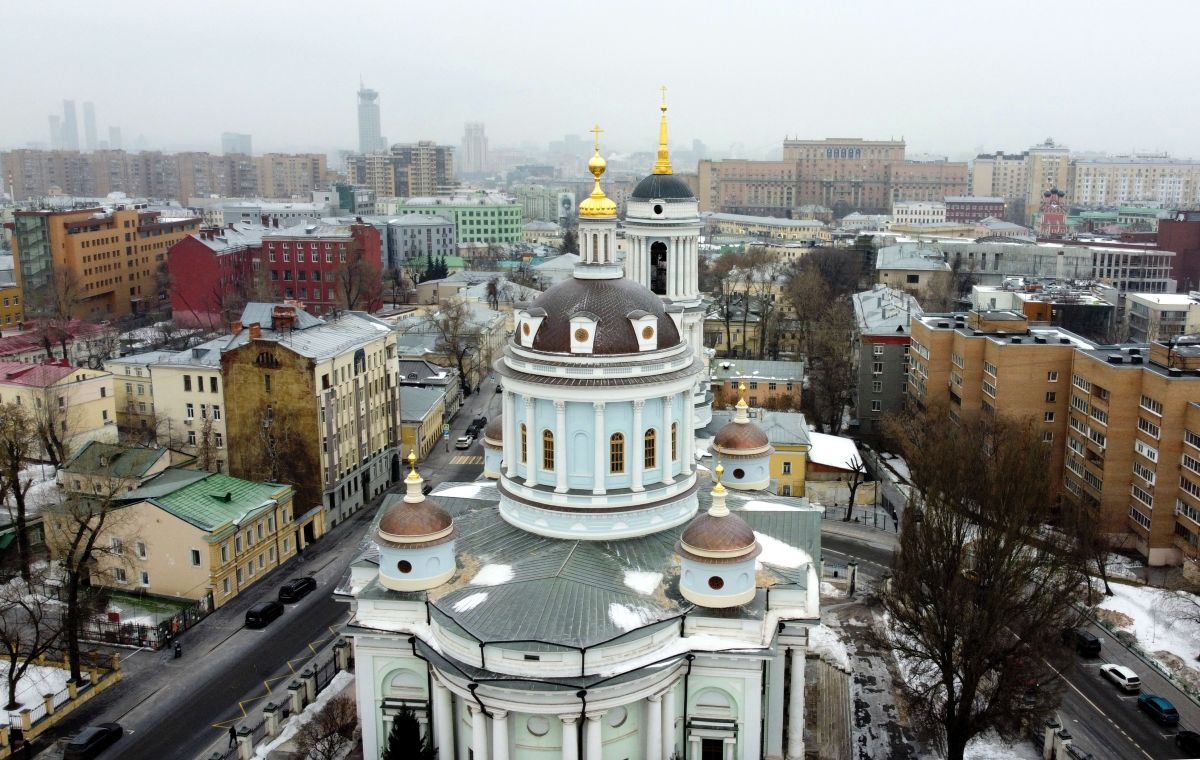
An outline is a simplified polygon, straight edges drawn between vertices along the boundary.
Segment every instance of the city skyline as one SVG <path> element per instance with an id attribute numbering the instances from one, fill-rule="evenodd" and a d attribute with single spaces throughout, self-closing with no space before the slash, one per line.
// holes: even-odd
<path id="1" fill-rule="evenodd" d="M 622 2 L 611 4 L 612 19 L 634 11 L 654 35 L 608 36 L 598 65 L 605 72 L 580 87 L 578 32 L 596 22 L 570 8 L 539 11 L 537 27 L 519 26 L 523 11 L 455 29 L 457 39 L 484 67 L 447 60 L 434 77 L 410 77 L 434 55 L 432 37 L 403 46 L 388 44 L 388 23 L 359 25 L 351 49 L 339 54 L 344 70 L 316 57 L 278 66 L 287 36 L 267 37 L 251 50 L 218 34 L 224 14 L 186 10 L 173 20 L 172 30 L 191 28 L 212 53 L 202 68 L 142 67 L 157 51 L 169 56 L 178 35 L 162 35 L 157 18 L 137 2 L 115 9 L 84 9 L 59 22 L 62 36 L 77 41 L 53 61 L 38 60 L 29 35 L 10 42 L 10 61 L 39 61 L 38 67 L 11 66 L 0 72 L 0 81 L 20 107 L 0 124 L 0 148 L 47 142 L 46 115 L 60 110 L 63 99 L 96 103 L 105 123 L 124 125 L 151 148 L 166 150 L 216 150 L 223 131 L 250 132 L 261 152 L 356 149 L 355 95 L 360 74 L 379 95 L 383 131 L 394 143 L 427 140 L 457 145 L 466 121 L 484 121 L 493 148 L 545 145 L 601 121 L 610 151 L 652 150 L 659 85 L 666 83 L 677 144 L 700 138 L 721 155 L 738 142 L 750 158 L 777 150 L 784 137 L 858 136 L 871 139 L 906 138 L 910 151 L 962 158 L 980 151 L 1021 151 L 1049 136 L 1077 151 L 1165 151 L 1179 157 L 1200 157 L 1200 140 L 1188 128 L 1195 105 L 1175 99 L 1170 77 L 1148 78 L 1123 65 L 1124 55 L 1100 55 L 1104 49 L 1138 55 L 1152 50 L 1163 72 L 1183 68 L 1188 8 L 1173 6 L 1178 23 L 1163 25 L 1155 2 L 1117 28 L 1099 22 L 1105 13 L 1093 3 L 1015 4 L 1000 19 L 963 7 L 929 13 L 871 2 L 853 12 L 824 7 L 780 8 L 768 14 L 707 4 L 693 17 Z M 235 95 L 236 108 L 211 108 L 207 99 L 182 93 L 209 93 L 213 83 L 243 76 L 256 69 L 257 93 L 320 92 L 321 108 L 308 109 L 303 98 L 282 107 L 277 96 Z M 1149 137 L 1139 111 L 1105 106 L 1114 92 L 1138 92 L 1139 102 L 1170 102 L 1175 119 L 1157 122 Z M 135 57 L 85 33 L 101 21 L 100 15 L 141 37 Z M 648 38 L 694 52 L 695 66 L 681 67 L 645 54 Z M 244 26 L 275 24 L 277 8 L 237 6 Z M 46 19 L 34 6 L 6 10 L 16 28 L 35 28 Z M 347 6 L 352 17 L 388 19 L 387 5 L 363 2 Z M 136 91 L 104 73 L 112 65 L 141 68 Z M 407 9 L 404 23 L 436 23 L 434 8 Z M 537 35 L 537 46 L 513 46 L 504 30 Z M 555 107 L 528 111 L 530 93 L 549 94 Z M 1063 64 L 1086 61 L 1085 76 L 1065 81 Z M 709 43 L 730 51 L 721 57 L 702 52 Z M 737 40 L 753 40 L 754 57 L 748 56 Z M 1104 118 L 1086 118 L 1103 105 Z"/>

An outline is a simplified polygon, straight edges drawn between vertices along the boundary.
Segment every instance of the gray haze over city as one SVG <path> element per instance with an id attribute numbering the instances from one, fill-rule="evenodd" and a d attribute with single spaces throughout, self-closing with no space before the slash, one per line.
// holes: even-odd
<path id="1" fill-rule="evenodd" d="M 119 126 L 128 148 L 217 150 L 222 131 L 251 133 L 256 151 L 334 151 L 356 145 L 355 96 L 360 80 L 380 93 L 383 132 L 390 141 L 459 141 L 464 121 L 484 121 L 493 145 L 539 147 L 566 134 L 583 135 L 598 120 L 613 151 L 652 149 L 660 84 L 668 85 L 674 142 L 704 141 L 714 156 L 770 157 L 785 136 L 905 137 L 910 150 L 965 158 L 981 150 L 1018 150 L 1050 136 L 1077 151 L 1166 151 L 1180 157 L 1200 156 L 1199 103 L 1186 79 L 1197 63 L 1193 35 L 1200 8 L 1190 3 L 1018 2 L 987 4 L 935 2 L 775 3 L 549 3 L 239 2 L 223 0 L 189 4 L 132 1 L 112 4 L 7 2 L 0 83 L 10 104 L 0 119 L 0 148 L 48 144 L 47 114 L 61 113 L 63 99 L 94 102 L 100 132 Z M 1148 124 L 1146 104 L 1166 115 Z"/>

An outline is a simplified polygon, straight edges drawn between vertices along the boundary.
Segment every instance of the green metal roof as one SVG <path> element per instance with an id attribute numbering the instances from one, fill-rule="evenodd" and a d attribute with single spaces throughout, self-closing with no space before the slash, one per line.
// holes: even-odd
<path id="1" fill-rule="evenodd" d="M 253 482 L 218 473 L 210 473 L 181 470 L 169 470 L 151 480 L 144 487 L 128 493 L 125 498 L 131 502 L 146 500 L 200 529 L 210 532 L 254 514 L 269 502 L 290 494 L 292 487 L 279 484 Z"/>
<path id="2" fill-rule="evenodd" d="M 96 441 L 91 441 L 73 457 L 64 469 L 66 473 L 86 475 L 100 474 L 108 477 L 123 478 L 140 478 L 156 462 L 169 453 L 166 448 L 148 448 L 127 446 Z"/>

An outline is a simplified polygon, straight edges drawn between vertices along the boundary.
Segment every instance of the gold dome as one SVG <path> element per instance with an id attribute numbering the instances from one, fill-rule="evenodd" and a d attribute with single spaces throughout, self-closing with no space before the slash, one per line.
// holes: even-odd
<path id="1" fill-rule="evenodd" d="M 581 202 L 579 208 L 580 217 L 614 217 L 617 213 L 617 205 L 605 195 L 600 183 L 600 178 L 606 169 L 606 161 L 599 153 L 599 133 L 602 131 L 598 125 L 592 131 L 595 136 L 595 153 L 588 163 L 588 169 L 595 179 L 593 190 L 587 199 Z"/>

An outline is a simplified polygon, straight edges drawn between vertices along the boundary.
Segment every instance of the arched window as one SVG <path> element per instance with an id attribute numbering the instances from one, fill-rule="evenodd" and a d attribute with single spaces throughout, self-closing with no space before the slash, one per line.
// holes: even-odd
<path id="1" fill-rule="evenodd" d="M 677 444 L 677 423 L 672 423 L 671 428 L 671 461 L 678 461 Z"/>
<path id="2" fill-rule="evenodd" d="M 655 429 L 652 428 L 646 431 L 644 438 L 644 464 L 646 468 L 652 468 L 656 466 L 656 447 L 657 437 Z"/>
<path id="3" fill-rule="evenodd" d="M 542 465 L 544 470 L 553 471 L 555 468 L 554 434 L 549 430 L 545 429 L 542 435 Z"/>
<path id="4" fill-rule="evenodd" d="M 623 434 L 619 433 L 615 433 L 610 438 L 610 473 L 623 473 L 625 468 L 624 460 L 625 458 L 625 443 Z"/>
<path id="5" fill-rule="evenodd" d="M 523 422 L 520 426 L 520 459 L 521 463 L 527 463 L 527 452 L 528 444 L 527 427 Z"/>
<path id="6" fill-rule="evenodd" d="M 599 260 L 599 255 L 598 234 L 593 233 L 592 237 L 591 256 L 591 260 L 598 262 Z"/>

